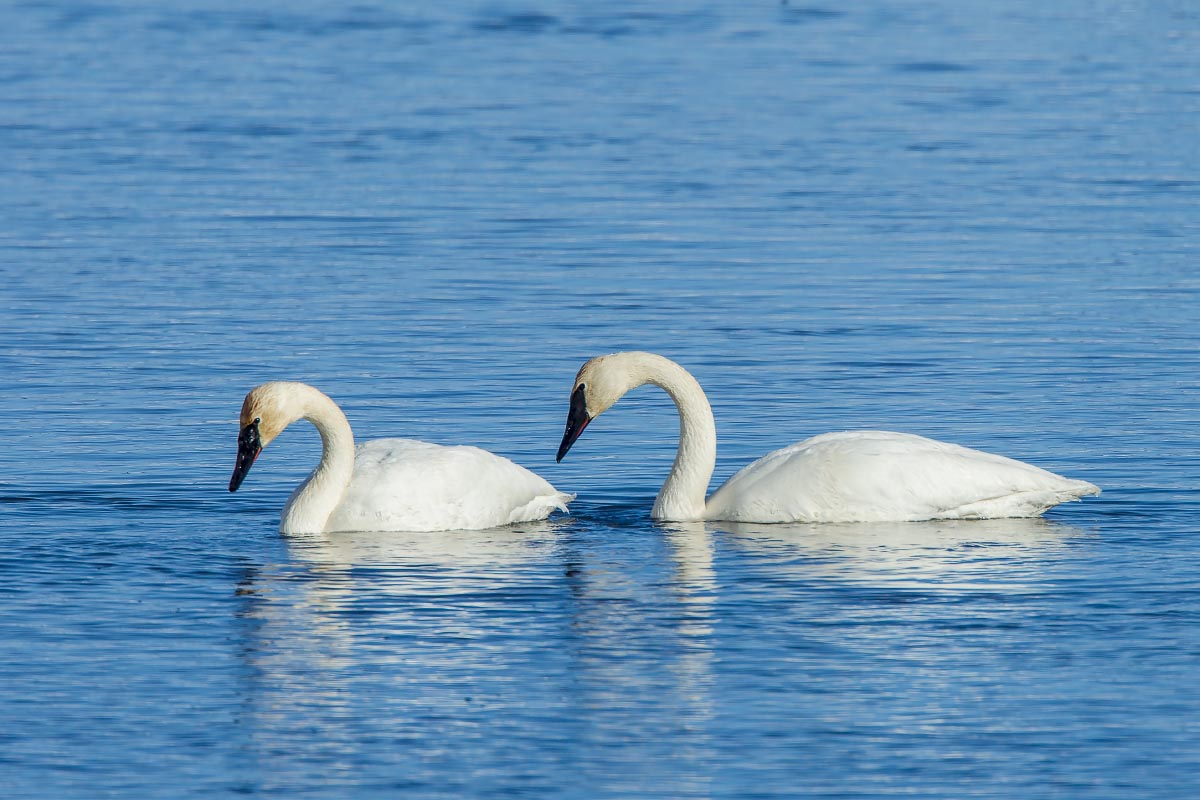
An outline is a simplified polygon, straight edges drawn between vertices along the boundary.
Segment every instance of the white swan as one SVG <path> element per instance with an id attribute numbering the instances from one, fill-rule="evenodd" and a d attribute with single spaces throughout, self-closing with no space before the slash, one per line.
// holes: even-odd
<path id="1" fill-rule="evenodd" d="M 246 396 L 241 412 L 237 459 L 228 490 L 236 492 L 261 450 L 292 422 L 307 418 L 320 433 L 324 450 L 319 465 L 292 494 L 282 512 L 280 530 L 285 533 L 314 533 L 340 531 L 425 531 L 486 528 L 546 518 L 554 509 L 564 510 L 574 496 L 556 491 L 546 480 L 507 459 L 475 447 L 439 445 L 407 439 L 376 439 L 355 447 L 349 421 L 331 398 L 307 384 L 292 382 L 268 382 L 253 389 Z"/>
<path id="2" fill-rule="evenodd" d="M 715 467 L 716 433 L 712 411 L 702 389 L 691 375 L 675 362 L 651 353 L 625 352 L 590 359 L 576 376 L 564 436 L 556 458 L 560 461 L 588 424 L 632 389 L 650 382 L 664 389 L 675 402 L 680 416 L 680 441 L 674 464 L 650 512 L 654 519 L 679 521 L 720 520 L 767 523 L 790 522 L 881 522 L 1038 516 L 1052 506 L 1101 491 L 1089 482 L 1068 479 L 1019 461 L 910 434 L 878 431 L 841 432 L 819 435 L 768 454 L 738 471 L 705 501 L 705 493 Z"/>

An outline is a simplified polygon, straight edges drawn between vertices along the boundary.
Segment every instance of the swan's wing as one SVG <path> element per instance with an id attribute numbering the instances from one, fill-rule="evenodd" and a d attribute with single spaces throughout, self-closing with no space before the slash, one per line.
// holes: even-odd
<path id="1" fill-rule="evenodd" d="M 466 446 L 444 446 L 408 439 L 379 439 L 358 445 L 352 482 L 327 524 L 327 530 L 407 530 L 420 531 L 486 528 L 544 518 L 555 509 L 564 510 L 573 496 L 556 491 L 547 481 L 510 460 L 478 448 Z"/>
<path id="2" fill-rule="evenodd" d="M 1059 503 L 1099 492 L 1092 484 L 1067 478 L 1009 458 L 909 434 L 875 431 L 824 434 L 773 452 L 740 470 L 715 492 L 706 505 L 709 518 L 763 522 L 811 521 L 816 522 L 883 521 L 1034 516 Z"/>

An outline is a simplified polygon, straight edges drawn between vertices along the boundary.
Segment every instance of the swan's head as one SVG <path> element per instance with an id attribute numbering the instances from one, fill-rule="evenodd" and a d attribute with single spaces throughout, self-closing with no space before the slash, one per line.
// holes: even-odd
<path id="1" fill-rule="evenodd" d="M 646 382 L 647 378 L 643 370 L 638 368 L 638 357 L 644 355 L 639 353 L 617 353 L 591 359 L 584 364 L 577 374 L 572 391 L 565 432 L 555 459 L 560 462 L 590 422 L 617 402 L 625 393 Z"/>
<path id="2" fill-rule="evenodd" d="M 233 493 L 240 486 L 262 449 L 268 444 L 288 425 L 298 419 L 300 415 L 292 389 L 294 385 L 286 382 L 271 382 L 259 386 L 250 391 L 245 397 L 240 416 L 240 432 L 238 438 L 238 450 L 234 469 L 228 489 Z"/>

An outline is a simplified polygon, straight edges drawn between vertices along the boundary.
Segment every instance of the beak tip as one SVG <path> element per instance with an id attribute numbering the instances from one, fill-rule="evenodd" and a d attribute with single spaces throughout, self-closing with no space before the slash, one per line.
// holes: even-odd
<path id="1" fill-rule="evenodd" d="M 579 437 L 587 423 L 586 422 L 582 425 L 573 425 L 569 427 L 557 452 L 555 459 L 556 463 L 560 463 L 570 450 L 575 442 Z"/>

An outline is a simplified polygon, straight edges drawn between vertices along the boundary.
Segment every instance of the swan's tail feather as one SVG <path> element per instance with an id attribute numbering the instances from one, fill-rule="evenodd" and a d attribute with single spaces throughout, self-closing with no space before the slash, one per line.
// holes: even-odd
<path id="1" fill-rule="evenodd" d="M 551 495 L 544 495 L 533 498 L 530 502 L 513 510 L 510 516 L 509 523 L 526 522 L 544 519 L 555 510 L 561 511 L 565 513 L 569 511 L 567 504 L 575 499 L 575 494 L 556 492 Z"/>
<path id="2" fill-rule="evenodd" d="M 569 513 L 568 504 L 574 500 L 578 496 L 574 493 L 569 493 L 559 492 L 554 496 L 554 502 L 556 509 L 565 513 Z"/>
<path id="3" fill-rule="evenodd" d="M 1064 502 L 1079 501 L 1082 497 L 1101 494 L 1100 488 L 1085 481 L 1071 480 L 1064 486 L 1051 490 L 1028 491 L 980 501 L 957 508 L 938 517 L 954 519 L 1025 518 L 1040 516 L 1048 510 Z"/>

